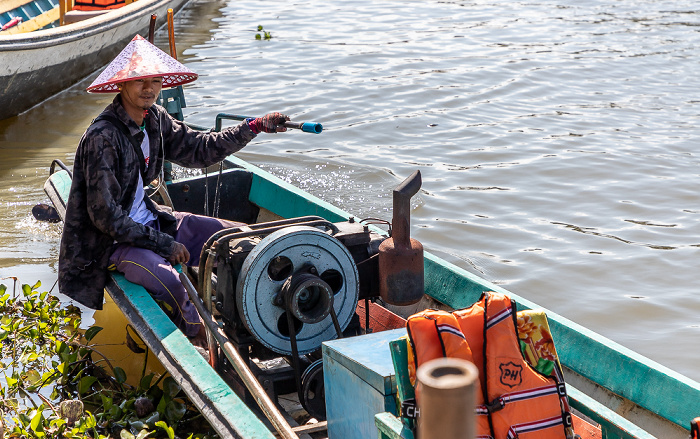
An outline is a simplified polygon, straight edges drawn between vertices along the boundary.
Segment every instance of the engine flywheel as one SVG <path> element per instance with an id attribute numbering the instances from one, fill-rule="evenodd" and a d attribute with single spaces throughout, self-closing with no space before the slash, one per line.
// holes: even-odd
<path id="1" fill-rule="evenodd" d="M 287 308 L 292 314 L 293 329 L 296 336 L 297 348 L 300 355 L 312 352 L 320 347 L 322 342 L 336 338 L 337 334 L 329 312 L 332 305 L 342 330 L 346 328 L 356 310 L 359 292 L 359 276 L 354 260 L 345 246 L 338 240 L 316 228 L 307 226 L 291 226 L 270 234 L 261 240 L 245 259 L 236 286 L 236 300 L 239 316 L 250 333 L 262 344 L 273 351 L 285 355 L 292 354 L 289 324 L 287 318 Z"/>

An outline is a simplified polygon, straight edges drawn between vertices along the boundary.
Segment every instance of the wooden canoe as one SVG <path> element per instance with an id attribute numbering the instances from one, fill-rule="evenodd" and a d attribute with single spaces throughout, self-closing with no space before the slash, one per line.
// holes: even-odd
<path id="1" fill-rule="evenodd" d="M 424 303 L 458 309 L 470 306 L 485 290 L 505 293 L 517 302 L 519 309 L 545 309 L 565 374 L 570 403 L 580 416 L 599 426 L 604 438 L 649 439 L 687 439 L 690 421 L 700 414 L 700 384 L 534 303 L 426 252 L 424 257 L 425 279 Z M 396 382 L 389 344 L 406 332 L 403 328 L 329 341 L 323 344 L 326 402 L 329 406 L 328 429 L 331 439 L 368 438 L 413 438 L 412 434 L 396 415 Z M 256 438 L 275 438 L 253 407 L 247 405 L 208 364 L 169 320 L 143 288 L 130 283 L 118 274 L 114 274 L 107 291 L 166 368 L 180 383 L 189 396 L 223 437 Z M 223 193 L 236 193 L 253 206 L 259 217 L 291 218 L 313 215 L 335 222 L 347 220 L 351 215 L 236 157 L 230 157 L 226 162 L 222 188 Z M 168 191 L 177 209 L 201 213 L 206 177 L 198 176 L 171 183 Z M 52 174 L 44 189 L 60 211 L 68 192 L 70 178 L 64 170 Z M 227 174 L 245 175 L 245 184 L 229 188 Z M 240 205 L 239 201 L 222 204 L 221 217 L 227 217 L 226 205 Z M 215 188 L 218 176 L 208 175 L 210 188 Z M 214 190 L 209 189 L 209 196 L 214 197 Z"/>
<path id="2" fill-rule="evenodd" d="M 147 35 L 151 14 L 157 14 L 157 27 L 165 23 L 168 9 L 172 8 L 176 13 L 188 0 L 139 0 L 124 6 L 84 20 L 58 27 L 45 28 L 31 32 L 11 33 L 7 31 L 0 32 L 0 120 L 15 116 L 74 84 L 101 68 L 113 59 L 136 34 Z M 59 19 L 58 5 L 35 16 L 45 25 Z M 0 11 L 14 6 L 27 0 L 1 0 Z"/>

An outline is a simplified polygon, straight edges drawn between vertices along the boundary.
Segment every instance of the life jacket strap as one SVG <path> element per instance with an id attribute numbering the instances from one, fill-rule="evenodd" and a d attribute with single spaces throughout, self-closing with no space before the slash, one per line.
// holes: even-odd
<path id="1" fill-rule="evenodd" d="M 510 439 L 517 439 L 520 434 L 529 433 L 554 427 L 562 424 L 563 420 L 560 416 L 550 418 L 521 424 L 517 424 L 510 427 L 508 431 L 507 438 Z"/>
<path id="2" fill-rule="evenodd" d="M 554 394 L 559 395 L 558 386 L 555 384 L 521 391 L 507 393 L 500 396 L 506 401 L 504 402 L 513 402 L 525 400 Z"/>
<path id="3" fill-rule="evenodd" d="M 691 421 L 691 430 L 690 439 L 700 439 L 700 417 L 697 417 Z"/>
<path id="4" fill-rule="evenodd" d="M 559 382 L 557 384 L 556 383 L 558 395 L 561 397 L 567 397 L 567 394 L 565 384 L 564 382 Z"/>
<path id="5" fill-rule="evenodd" d="M 569 412 L 562 412 L 562 422 L 563 424 L 566 428 L 573 427 L 573 423 L 571 413 Z"/>
<path id="6" fill-rule="evenodd" d="M 417 405 L 415 398 L 411 398 L 404 400 L 401 404 L 401 415 L 406 418 L 413 419 L 417 419 L 420 415 L 420 411 Z"/>
<path id="7" fill-rule="evenodd" d="M 496 412 L 502 410 L 505 406 L 506 401 L 502 397 L 498 397 L 490 402 L 483 405 L 477 406 L 477 414 L 487 414 Z"/>

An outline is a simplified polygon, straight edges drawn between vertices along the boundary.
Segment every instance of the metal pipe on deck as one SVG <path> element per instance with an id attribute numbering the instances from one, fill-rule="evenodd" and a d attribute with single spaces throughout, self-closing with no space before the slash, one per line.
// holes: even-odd
<path id="1" fill-rule="evenodd" d="M 213 317 L 205 308 L 195 288 L 190 281 L 186 274 L 180 273 L 180 280 L 187 291 L 190 297 L 191 302 L 195 305 L 203 321 L 207 326 L 238 375 L 244 383 L 259 406 L 269 420 L 282 438 L 287 439 L 298 439 L 292 428 L 277 408 L 254 375 L 233 344 L 226 336 Z M 210 346 L 211 350 L 215 346 Z"/>
<path id="2" fill-rule="evenodd" d="M 468 361 L 456 358 L 439 358 L 427 362 L 418 368 L 416 375 L 417 379 L 417 390 L 418 406 L 420 413 L 418 420 L 418 438 L 423 439 L 474 439 L 476 430 L 475 414 L 476 402 L 476 388 L 475 384 L 478 379 L 478 371 L 475 365 Z"/>

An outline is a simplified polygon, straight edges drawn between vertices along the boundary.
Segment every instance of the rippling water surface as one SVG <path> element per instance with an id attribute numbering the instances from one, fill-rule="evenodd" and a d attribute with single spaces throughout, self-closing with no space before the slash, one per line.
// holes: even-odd
<path id="1" fill-rule="evenodd" d="M 412 231 L 426 249 L 694 379 L 700 379 L 700 319 L 700 279 L 698 275 L 700 236 L 699 157 L 700 91 L 700 9 L 692 1 L 468 1 L 200 1 L 192 4 L 176 21 L 180 59 L 201 75 L 199 80 L 186 88 L 189 121 L 210 126 L 217 112 L 259 115 L 275 110 L 325 125 L 321 136 L 295 132 L 260 136 L 239 155 L 359 216 L 390 217 L 391 189 L 417 168 L 423 175 L 423 191 L 414 200 Z M 111 96 L 85 95 L 90 79 L 19 117 L 1 123 L 0 276 L 19 276 L 29 284 L 40 278 L 47 288 L 54 282 L 59 228 L 35 222 L 28 211 L 44 197 L 41 188 L 51 159 L 60 158 L 70 163 L 77 141 L 91 119 L 111 100 Z M 269 41 L 255 39 L 258 25 L 273 35 Z M 155 42 L 167 50 L 163 36 Z"/>

